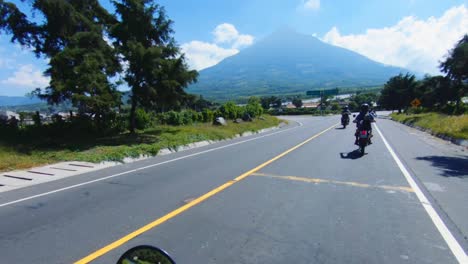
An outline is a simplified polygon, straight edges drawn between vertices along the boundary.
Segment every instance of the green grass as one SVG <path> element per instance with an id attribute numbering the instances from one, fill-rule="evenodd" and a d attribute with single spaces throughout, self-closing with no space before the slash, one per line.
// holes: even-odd
<path id="1" fill-rule="evenodd" d="M 468 139 L 468 115 L 452 116 L 436 113 L 410 114 L 412 115 L 400 114 L 395 113 L 391 115 L 392 119 L 402 123 L 415 125 L 422 128 L 429 129 L 433 134 L 449 136 L 449 137 L 461 139 Z"/>
<path id="2" fill-rule="evenodd" d="M 173 148 L 195 142 L 206 140 L 218 140 L 230 138 L 248 131 L 257 131 L 261 129 L 276 126 L 280 123 L 280 120 L 271 116 L 264 116 L 265 120 L 257 119 L 252 122 L 245 122 L 238 124 L 228 121 L 228 126 L 214 126 L 210 124 L 197 124 L 181 126 L 160 126 L 153 128 L 140 131 L 134 135 L 127 133 L 111 137 L 97 138 L 76 138 L 64 140 L 53 138 L 54 143 L 49 143 L 50 138 L 31 140 L 22 143 L 10 143 L 7 141 L 0 142 L 0 171 L 5 171 L 28 168 L 41 165 L 63 161 L 86 161 L 90 162 L 113 161 L 121 161 L 126 157 L 138 157 L 141 155 L 156 155 L 160 149 L 167 148 Z M 18 140 L 11 141 L 18 142 Z"/>

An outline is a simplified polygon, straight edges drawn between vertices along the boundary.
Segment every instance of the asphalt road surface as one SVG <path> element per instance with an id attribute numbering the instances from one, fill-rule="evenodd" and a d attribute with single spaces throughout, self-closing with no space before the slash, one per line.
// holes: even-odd
<path id="1" fill-rule="evenodd" d="M 338 125 L 339 117 L 304 117 L 289 117 L 291 123 L 282 129 L 146 160 L 7 192 L 0 194 L 0 263 L 115 263 L 121 254 L 135 245 L 148 244 L 164 248 L 180 263 L 466 263 L 468 224 L 468 158 L 464 149 L 386 119 L 378 119 L 374 132 L 374 144 L 368 147 L 366 156 L 359 156 L 353 141 L 353 126 L 343 129 Z"/>

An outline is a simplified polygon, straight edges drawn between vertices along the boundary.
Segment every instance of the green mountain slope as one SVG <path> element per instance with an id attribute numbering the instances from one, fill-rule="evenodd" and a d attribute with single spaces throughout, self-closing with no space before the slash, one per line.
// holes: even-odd
<path id="1" fill-rule="evenodd" d="M 392 76 L 408 70 L 381 64 L 359 54 L 349 50 L 327 44 L 312 36 L 300 34 L 288 29 L 284 29 L 276 32 L 248 48 L 210 68 L 200 71 L 199 82 L 189 87 L 188 92 L 202 95 L 214 99 L 230 99 L 241 96 L 276 94 L 304 93 L 308 90 L 322 88 L 373 86 L 382 85 Z"/>

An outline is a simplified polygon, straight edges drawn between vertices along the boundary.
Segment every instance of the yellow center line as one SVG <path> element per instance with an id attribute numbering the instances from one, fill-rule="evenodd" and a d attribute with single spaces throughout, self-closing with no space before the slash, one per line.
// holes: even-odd
<path id="1" fill-rule="evenodd" d="M 83 264 L 88 263 L 96 259 L 136 237 L 146 232 L 159 225 L 176 216 L 213 196 L 218 193 L 226 189 L 235 183 L 242 180 L 275 161 L 297 149 L 338 125 L 338 123 L 318 133 L 299 144 L 289 149 L 273 158 L 250 170 L 216 188 L 190 202 L 178 208 L 158 219 L 142 227 L 107 245 L 99 249 L 85 257 L 75 262 L 75 264 Z"/>
<path id="2" fill-rule="evenodd" d="M 269 174 L 261 173 L 252 173 L 251 176 L 256 176 L 272 178 L 286 180 L 299 181 L 311 183 L 325 183 L 341 185 L 345 185 L 364 188 L 377 188 L 381 189 L 408 192 L 414 192 L 413 188 L 402 186 L 377 185 L 372 185 L 363 183 L 355 182 L 351 182 L 332 180 L 315 178 L 311 178 L 294 176 L 285 176 Z"/>

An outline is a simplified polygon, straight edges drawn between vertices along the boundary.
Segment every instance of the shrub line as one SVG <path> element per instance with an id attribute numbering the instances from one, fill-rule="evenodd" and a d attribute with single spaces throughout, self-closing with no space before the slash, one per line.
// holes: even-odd
<path id="1" fill-rule="evenodd" d="M 460 138 L 455 138 L 441 133 L 437 133 L 432 130 L 428 128 L 421 127 L 413 124 L 414 123 L 408 122 L 400 121 L 394 118 L 390 118 L 391 120 L 405 125 L 423 132 L 427 133 L 431 135 L 447 141 L 449 141 L 454 144 L 468 148 L 468 140 Z"/>

